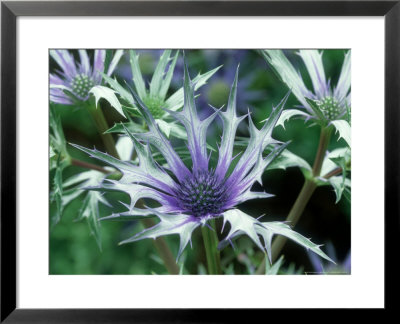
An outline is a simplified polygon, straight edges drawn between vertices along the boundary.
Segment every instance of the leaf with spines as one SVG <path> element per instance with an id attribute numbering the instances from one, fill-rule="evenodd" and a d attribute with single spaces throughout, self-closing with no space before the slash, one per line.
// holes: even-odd
<path id="1" fill-rule="evenodd" d="M 345 190 L 343 192 L 343 196 L 346 200 L 347 202 L 351 203 L 351 188 L 345 188 Z"/>
<path id="2" fill-rule="evenodd" d="M 343 150 L 342 149 L 338 149 L 331 152 L 328 156 L 341 170 L 342 176 L 342 185 L 344 191 L 344 189 L 346 179 L 347 171 L 350 170 L 350 164 L 349 166 L 351 159 L 350 150 L 351 149 L 347 148 Z M 335 153 L 338 154 L 336 157 Z"/>
<path id="3" fill-rule="evenodd" d="M 135 145 L 139 158 L 142 154 L 143 157 L 141 161 L 144 167 L 138 166 L 126 161 L 122 161 L 106 153 L 96 150 L 97 149 L 92 150 L 75 144 L 70 144 L 78 149 L 103 162 L 117 169 L 122 173 L 122 178 L 118 181 L 123 185 L 130 185 L 133 183 L 144 184 L 153 187 L 163 189 L 168 193 L 173 184 L 173 181 L 168 174 L 156 166 L 152 158 L 148 146 L 144 146 L 137 141 Z M 113 189 L 103 183 L 99 188 Z M 132 139 L 131 135 L 128 131 L 128 135 Z M 134 189 L 133 184 L 131 189 Z M 113 190 L 119 190 L 118 188 Z"/>
<path id="4" fill-rule="evenodd" d="M 237 85 L 238 81 L 239 65 L 236 71 L 235 77 L 229 96 L 228 103 L 226 111 L 218 111 L 219 116 L 222 120 L 223 124 L 223 133 L 219 153 L 218 163 L 217 168 L 221 177 L 224 177 L 232 161 L 232 154 L 234 146 L 236 132 L 239 125 L 247 115 L 238 117 L 236 111 L 236 107 Z"/>
<path id="5" fill-rule="evenodd" d="M 129 137 L 125 136 L 121 136 L 118 140 L 116 144 L 116 149 L 121 160 L 124 161 L 130 161 L 134 150 L 134 146 L 132 142 Z"/>
<path id="6" fill-rule="evenodd" d="M 182 214 L 171 214 L 161 213 L 155 210 L 147 209 L 146 210 L 135 208 L 130 212 L 132 216 L 135 212 L 140 217 L 147 214 L 152 214 L 158 217 L 160 221 L 153 227 L 146 229 L 130 238 L 123 241 L 119 244 L 123 244 L 137 241 L 142 239 L 149 238 L 155 239 L 158 237 L 168 235 L 178 234 L 180 238 L 180 244 L 177 259 L 178 260 L 183 251 L 189 242 L 191 242 L 191 237 L 194 230 L 201 225 L 200 220 L 196 220 L 193 216 Z"/>
<path id="7" fill-rule="evenodd" d="M 339 139 L 342 138 L 344 139 L 349 147 L 351 147 L 351 127 L 349 123 L 345 120 L 335 120 L 331 122 L 334 126 L 339 134 Z"/>
<path id="8" fill-rule="evenodd" d="M 308 162 L 299 156 L 293 153 L 287 149 L 285 149 L 280 155 L 276 157 L 276 158 L 267 168 L 267 170 L 280 169 L 286 170 L 287 168 L 292 167 L 298 167 L 303 171 L 311 171 L 311 167 Z"/>
<path id="9" fill-rule="evenodd" d="M 249 128 L 250 138 L 245 150 L 241 156 L 232 173 L 231 177 L 237 176 L 240 181 L 245 177 L 255 163 L 256 163 L 264 149 L 270 145 L 280 144 L 280 142 L 272 138 L 272 133 L 283 109 L 290 94 L 290 91 L 275 108 L 273 107 L 271 114 L 260 130 L 255 125 L 250 115 L 249 118 Z"/>
<path id="10" fill-rule="evenodd" d="M 335 176 L 328 179 L 328 183 L 333 187 L 336 197 L 336 199 L 335 203 L 337 203 L 341 200 L 343 192 L 344 192 L 346 188 L 349 190 L 350 190 L 351 184 L 351 180 L 346 178 L 345 178 L 343 182 L 343 177 L 339 176 Z"/>
<path id="11" fill-rule="evenodd" d="M 175 56 L 171 59 L 171 50 L 165 50 L 161 56 L 159 61 L 157 65 L 151 81 L 150 86 L 149 95 L 152 97 L 157 97 L 164 100 L 170 85 L 178 56 L 179 52 L 180 51 L 176 51 Z M 167 73 L 166 70 L 168 65 L 171 60 Z"/>
<path id="12" fill-rule="evenodd" d="M 64 209 L 62 204 L 63 196 L 63 171 L 70 163 L 70 157 L 66 148 L 66 142 L 60 119 L 52 105 L 51 104 L 49 121 L 50 127 L 50 164 L 50 173 L 53 177 L 51 180 L 52 186 L 52 190 L 50 194 L 50 201 L 56 203 L 56 210 L 54 215 L 51 219 L 51 227 L 55 226 L 61 218 Z"/>
<path id="13" fill-rule="evenodd" d="M 129 104 L 133 106 L 134 102 L 132 97 L 129 91 L 124 88 L 117 80 L 110 77 L 103 73 L 102 75 L 104 79 L 115 92 L 128 104 Z"/>
<path id="14" fill-rule="evenodd" d="M 305 98 L 305 99 L 309 106 L 317 117 L 317 122 L 321 124 L 325 127 L 328 122 L 328 121 L 324 114 L 321 110 L 320 108 L 315 101 L 315 100 L 307 98 Z"/>
<path id="15" fill-rule="evenodd" d="M 95 239 L 100 251 L 101 249 L 101 230 L 99 222 L 99 203 L 110 206 L 109 202 L 105 199 L 101 193 L 96 191 L 88 191 L 84 189 L 87 187 L 98 186 L 104 179 L 106 175 L 104 173 L 94 170 L 90 170 L 75 175 L 67 179 L 63 184 L 63 189 L 65 193 L 62 203 L 64 208 L 73 200 L 84 193 L 84 197 L 76 219 L 81 220 L 86 219 L 91 233 Z"/>
<path id="16" fill-rule="evenodd" d="M 96 106 L 97 107 L 100 99 L 104 99 L 109 102 L 112 107 L 120 114 L 124 117 L 126 117 L 124 113 L 121 105 L 118 99 L 115 94 L 115 91 L 107 87 L 103 86 L 97 85 L 90 90 L 89 93 L 91 93 L 95 96 Z"/>
<path id="17" fill-rule="evenodd" d="M 160 129 L 168 139 L 171 136 L 186 140 L 187 138 L 187 134 L 184 128 L 180 125 L 174 122 L 166 122 L 165 120 L 161 119 L 155 119 L 155 121 Z"/>
<path id="18" fill-rule="evenodd" d="M 56 111 L 53 105 L 51 105 L 50 110 L 49 122 L 50 126 L 50 169 L 53 169 L 58 164 L 64 166 L 68 165 L 70 157 L 67 150 L 66 146 L 66 142 L 62 126 L 60 117 L 56 113 Z M 61 159 L 57 162 L 58 157 Z"/>
<path id="19" fill-rule="evenodd" d="M 325 259 L 334 263 L 320 248 L 320 246 L 311 242 L 311 240 L 292 230 L 287 224 L 280 222 L 261 222 L 258 220 L 237 209 L 227 210 L 223 215 L 224 221 L 224 226 L 228 221 L 231 226 L 230 231 L 224 241 L 220 242 L 219 247 L 220 249 L 226 246 L 226 242 L 236 238 L 241 235 L 248 235 L 254 243 L 262 250 L 266 252 L 271 262 L 272 249 L 271 246 L 272 239 L 274 235 L 282 235 L 307 249 L 312 251 Z M 264 244 L 261 243 L 260 237 L 263 237 Z"/>
<path id="20" fill-rule="evenodd" d="M 169 110 L 174 111 L 178 110 L 183 107 L 184 101 L 184 92 L 183 87 L 179 89 L 168 98 L 165 102 L 164 108 Z M 201 74 L 200 73 L 194 78 L 193 78 L 192 82 L 194 85 L 194 90 L 196 91 L 201 87 L 207 83 L 208 79 L 209 79 L 223 66 L 218 66 L 218 67 L 211 70 L 205 73 Z"/>
<path id="21" fill-rule="evenodd" d="M 306 112 L 296 109 L 286 109 L 284 110 L 283 110 L 281 115 L 276 125 L 276 127 L 278 126 L 282 126 L 284 130 L 285 128 L 285 122 L 295 117 L 299 117 L 301 118 L 308 119 L 311 117 Z"/>
<path id="22" fill-rule="evenodd" d="M 50 201 L 55 201 L 56 205 L 56 211 L 54 215 L 51 219 L 51 227 L 53 227 L 60 221 L 64 208 L 62 201 L 63 199 L 62 173 L 63 169 L 58 160 L 53 180 L 53 190 L 51 193 L 50 197 Z"/>
<path id="23" fill-rule="evenodd" d="M 282 80 L 293 93 L 297 98 L 303 106 L 309 109 L 309 105 L 305 97 L 312 97 L 312 93 L 308 90 L 301 76 L 298 72 L 286 57 L 282 51 L 283 50 L 264 50 L 260 52 L 266 61 L 272 67 L 278 78 Z"/>
<path id="24" fill-rule="evenodd" d="M 351 187 L 351 180 L 347 176 L 347 172 L 345 171 L 351 170 L 349 166 L 351 159 L 351 153 L 350 148 L 339 148 L 330 152 L 326 155 L 322 166 L 321 173 L 323 176 L 316 179 L 317 185 L 321 186 L 328 185 L 332 186 L 336 195 L 336 204 L 340 201 L 343 193 L 346 189 Z M 331 176 L 326 179 L 329 174 L 335 170 L 340 169 L 341 176 Z"/>
<path id="25" fill-rule="evenodd" d="M 147 93 L 144 80 L 142 76 L 142 75 L 139 62 L 139 55 L 134 50 L 130 50 L 130 62 L 132 74 L 132 79 L 135 86 L 135 88 L 140 97 L 143 98 L 147 95 Z"/>
<path id="26" fill-rule="evenodd" d="M 147 131 L 147 130 L 144 126 L 139 124 L 132 121 L 124 123 L 116 123 L 109 129 L 104 133 L 124 133 L 124 130 L 125 128 L 129 130 L 130 132 L 135 133 L 143 133 Z"/>
<path id="27" fill-rule="evenodd" d="M 101 194 L 101 193 L 94 191 L 88 191 L 82 203 L 82 205 L 79 211 L 77 219 L 79 220 L 86 219 L 90 230 L 91 235 L 93 235 L 100 250 L 102 250 L 101 235 L 101 229 L 99 221 L 99 209 L 98 205 L 100 202 L 106 205 L 110 206 L 109 204 Z"/>
<path id="28" fill-rule="evenodd" d="M 57 155 L 54 150 L 52 146 L 50 146 L 49 151 L 49 158 L 51 159 Z"/>
<path id="29" fill-rule="evenodd" d="M 216 112 L 213 114 L 202 120 L 198 116 L 194 97 L 195 85 L 190 79 L 190 78 L 188 69 L 185 62 L 184 73 L 184 107 L 180 112 L 168 111 L 185 127 L 187 135 L 188 148 L 192 156 L 193 166 L 194 172 L 207 168 L 208 164 L 208 158 L 206 136 L 207 129 L 217 115 Z"/>

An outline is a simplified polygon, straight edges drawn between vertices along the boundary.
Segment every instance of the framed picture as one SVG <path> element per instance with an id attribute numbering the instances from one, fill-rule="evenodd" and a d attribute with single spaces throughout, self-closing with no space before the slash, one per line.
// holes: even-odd
<path id="1" fill-rule="evenodd" d="M 394 300 L 390 297 L 397 281 L 392 262 L 399 230 L 399 133 L 399 25 L 400 5 L 398 1 L 136 1 L 119 2 L 2 1 L 1 128 L 1 320 L 8 323 L 31 322 L 233 322 L 238 310 L 263 316 L 268 309 L 353 308 L 393 309 Z"/>

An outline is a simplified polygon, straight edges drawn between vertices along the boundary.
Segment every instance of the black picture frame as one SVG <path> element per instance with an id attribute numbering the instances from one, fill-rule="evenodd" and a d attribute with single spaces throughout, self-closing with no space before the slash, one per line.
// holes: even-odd
<path id="1" fill-rule="evenodd" d="M 239 314 L 251 314 L 252 318 L 262 318 L 267 310 L 198 310 L 113 309 L 16 309 L 16 303 L 16 188 L 16 64 L 16 39 L 17 35 L 16 20 L 18 16 L 384 16 L 385 22 L 385 188 L 385 310 L 392 310 L 396 307 L 395 290 L 399 280 L 392 260 L 396 259 L 400 229 L 399 214 L 400 208 L 399 197 L 399 162 L 400 148 L 399 141 L 400 105 L 400 0 L 393 1 L 132 1 L 70 2 L 48 1 L 2 1 L 1 6 L 1 318 L 1 322 L 10 323 L 109 323 L 113 322 L 122 323 L 134 322 L 139 323 L 164 323 L 235 322 Z M 369 176 L 373 176 L 373 167 Z"/>

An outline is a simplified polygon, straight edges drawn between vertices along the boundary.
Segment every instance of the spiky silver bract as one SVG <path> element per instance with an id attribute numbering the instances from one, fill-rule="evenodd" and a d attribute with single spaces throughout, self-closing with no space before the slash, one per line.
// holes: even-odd
<path id="1" fill-rule="evenodd" d="M 268 165 L 285 149 L 286 145 L 272 138 L 272 132 L 279 118 L 289 93 L 273 111 L 260 130 L 255 126 L 250 115 L 244 116 L 236 116 L 236 94 L 238 78 L 238 69 L 232 86 L 226 110 L 217 110 L 204 120 L 200 120 L 195 106 L 194 85 L 191 81 L 185 64 L 184 81 L 184 108 L 180 111 L 168 111 L 185 127 L 187 134 L 187 145 L 191 156 L 192 164 L 189 168 L 176 152 L 169 141 L 160 130 L 149 110 L 137 94 L 130 88 L 131 93 L 148 126 L 148 132 L 133 134 L 127 129 L 124 130 L 134 143 L 139 160 L 139 165 L 121 161 L 107 154 L 75 145 L 79 149 L 121 171 L 123 177 L 119 180 L 109 180 L 93 190 L 115 190 L 127 193 L 130 197 L 130 204 L 126 206 L 128 211 L 112 215 L 103 219 L 126 218 L 157 217 L 160 221 L 156 225 L 137 234 L 121 243 L 132 242 L 146 238 L 154 238 L 165 235 L 176 234 L 180 235 L 180 247 L 178 253 L 178 258 L 191 240 L 192 233 L 198 226 L 205 226 L 210 219 L 224 217 L 224 223 L 229 222 L 231 227 L 229 233 L 219 247 L 243 234 L 247 235 L 263 250 L 271 256 L 271 240 L 274 234 L 284 235 L 330 260 L 317 246 L 282 223 L 264 223 L 234 208 L 239 204 L 250 199 L 268 198 L 272 195 L 262 192 L 250 191 L 256 181 L 261 182 L 261 177 Z M 208 151 L 206 138 L 207 128 L 218 115 L 223 121 L 223 133 L 219 149 L 218 161 L 214 170 L 210 165 L 210 155 Z M 250 138 L 247 146 L 234 167 L 232 166 L 236 131 L 239 124 L 248 116 Z M 149 198 L 158 202 L 161 207 L 151 208 L 139 208 L 135 206 L 138 200 L 143 198 Z M 166 160 L 167 167 L 160 166 L 153 160 L 151 148 L 159 151 Z M 272 152 L 264 156 L 265 147 L 273 145 Z"/>

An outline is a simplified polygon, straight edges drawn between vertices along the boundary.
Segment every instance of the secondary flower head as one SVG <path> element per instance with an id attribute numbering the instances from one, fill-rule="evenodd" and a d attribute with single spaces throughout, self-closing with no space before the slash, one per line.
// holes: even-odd
<path id="1" fill-rule="evenodd" d="M 95 86 L 101 84 L 102 80 L 102 74 L 105 68 L 106 50 L 95 50 L 93 65 L 90 64 L 90 60 L 86 50 L 79 50 L 80 63 L 76 64 L 73 54 L 66 50 L 50 50 L 50 56 L 54 59 L 61 69 L 54 74 L 50 74 L 50 101 L 57 103 L 71 105 L 78 101 L 86 101 L 89 97 L 90 90 Z M 123 50 L 117 50 L 107 69 L 107 75 L 110 76 L 114 70 L 118 62 L 123 54 Z"/>
<path id="2" fill-rule="evenodd" d="M 320 121 L 329 122 L 342 119 L 350 121 L 351 97 L 351 53 L 349 50 L 345 55 L 340 75 L 336 87 L 332 88 L 330 82 L 326 77 L 322 59 L 323 52 L 316 50 L 301 50 L 297 53 L 302 59 L 312 82 L 313 87 L 313 91 L 306 87 L 302 77 L 295 69 L 281 50 L 265 50 L 261 52 L 265 59 L 274 69 L 282 80 L 292 91 L 302 105 L 302 107 L 306 109 L 309 116 Z"/>
<path id="3" fill-rule="evenodd" d="M 126 133 L 134 143 L 139 160 L 139 165 L 121 161 L 98 151 L 76 146 L 90 155 L 119 169 L 123 175 L 120 180 L 109 180 L 98 187 L 89 189 L 122 191 L 130 195 L 130 204 L 126 206 L 129 211 L 118 214 L 114 214 L 105 218 L 142 217 L 157 216 L 160 221 L 156 225 L 137 234 L 123 243 L 131 242 L 146 238 L 155 238 L 163 235 L 178 234 L 180 238 L 180 247 L 178 257 L 191 239 L 192 232 L 199 226 L 207 225 L 208 220 L 219 217 L 230 223 L 230 231 L 220 246 L 240 235 L 246 234 L 255 242 L 260 249 L 265 250 L 270 254 L 272 235 L 277 234 L 285 235 L 325 257 L 324 253 L 307 239 L 292 231 L 287 224 L 276 222 L 264 223 L 234 208 L 239 204 L 250 199 L 267 198 L 272 195 L 262 192 L 250 191 L 256 181 L 261 182 L 261 176 L 268 165 L 286 146 L 273 139 L 271 135 L 288 95 L 282 101 L 273 111 L 260 130 L 256 127 L 248 114 L 250 136 L 247 147 L 233 168 L 232 163 L 235 159 L 233 152 L 237 127 L 247 116 L 237 116 L 236 111 L 237 71 L 231 90 L 226 110 L 217 110 L 207 118 L 200 120 L 195 106 L 194 85 L 185 66 L 184 77 L 184 105 L 181 111 L 168 111 L 171 115 L 185 127 L 187 134 L 187 145 L 192 161 L 191 166 L 186 165 L 160 130 L 148 108 L 134 91 L 130 89 L 132 95 L 149 128 L 147 133 L 133 134 L 125 128 Z M 207 128 L 218 115 L 223 121 L 223 133 L 218 151 L 218 160 L 215 167 L 211 167 L 210 156 L 206 140 Z M 153 208 L 135 208 L 137 200 L 143 198 L 149 198 L 158 202 L 161 206 Z M 165 158 L 167 166 L 162 166 L 153 161 L 151 148 L 158 150 Z M 269 145 L 273 146 L 272 152 L 264 157 L 264 150 Z"/>

